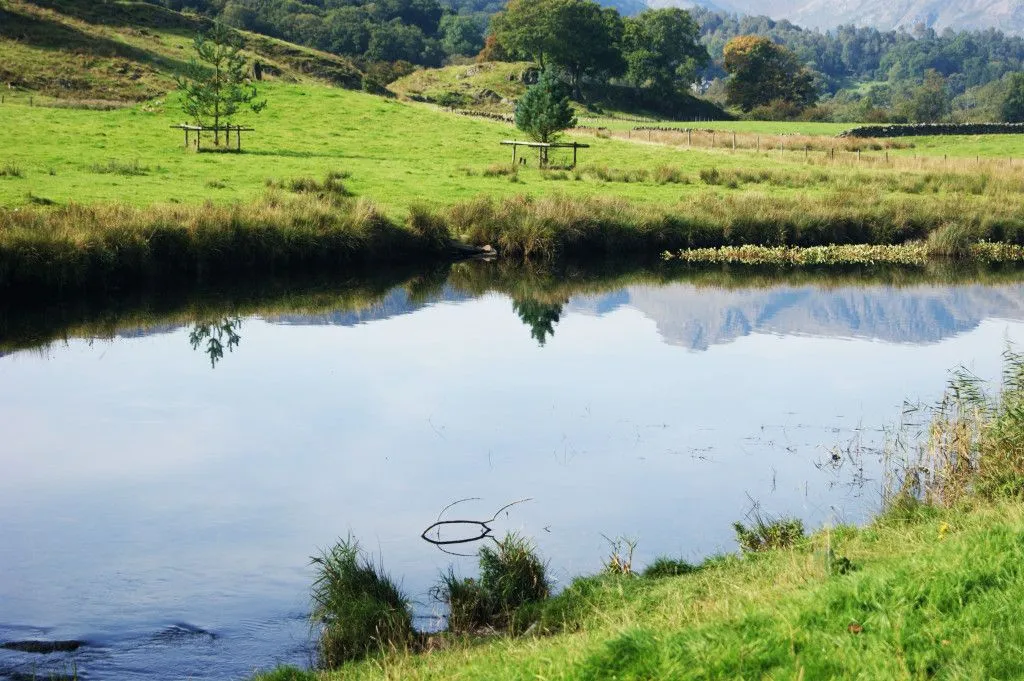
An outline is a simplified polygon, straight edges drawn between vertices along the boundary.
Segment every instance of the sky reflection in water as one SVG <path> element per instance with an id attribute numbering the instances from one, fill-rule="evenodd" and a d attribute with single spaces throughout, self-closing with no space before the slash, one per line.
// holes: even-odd
<path id="1" fill-rule="evenodd" d="M 486 518 L 508 501 L 532 497 L 493 525 L 534 536 L 560 582 L 597 569 L 608 547 L 602 535 L 638 538 L 638 564 L 664 554 L 693 559 L 733 548 L 730 526 L 756 499 L 768 513 L 797 514 L 812 523 L 864 520 L 877 503 L 878 462 L 866 456 L 866 487 L 849 487 L 850 469 L 834 474 L 814 466 L 859 436 L 867 447 L 879 444 L 881 427 L 896 422 L 904 399 L 935 399 L 951 368 L 963 364 L 988 377 L 997 375 L 1006 340 L 1024 338 L 1024 285 L 821 288 L 806 286 L 726 290 L 674 284 L 635 287 L 561 301 L 516 299 L 495 292 L 475 298 L 446 287 L 430 302 L 414 305 L 400 288 L 371 309 L 306 317 L 279 312 L 231 325 L 240 338 L 210 368 L 206 337 L 189 327 L 111 341 L 80 341 L 0 357 L 0 575 L 0 638 L 85 638 L 94 644 L 77 655 L 79 670 L 96 678 L 240 678 L 278 661 L 307 662 L 308 555 L 351 531 L 397 575 L 424 616 L 437 611 L 424 594 L 450 560 L 469 574 L 474 561 L 449 558 L 418 538 L 442 508 L 457 498 L 481 497 L 460 507 L 458 516 Z M 26 656 L 2 654 L 0 670 L 25 669 Z"/>

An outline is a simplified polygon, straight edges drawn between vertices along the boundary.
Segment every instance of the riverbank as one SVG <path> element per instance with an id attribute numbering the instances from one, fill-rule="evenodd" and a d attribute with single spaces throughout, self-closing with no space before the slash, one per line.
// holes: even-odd
<path id="1" fill-rule="evenodd" d="M 787 195 L 748 193 L 724 198 L 708 194 L 669 206 L 641 204 L 618 199 L 516 196 L 505 199 L 482 198 L 439 208 L 415 206 L 398 219 L 371 201 L 350 197 L 336 175 L 270 189 L 258 202 L 229 204 L 161 205 L 139 208 L 121 204 L 0 209 L 0 290 L 24 297 L 72 296 L 79 293 L 235 279 L 250 280 L 291 273 L 337 273 L 356 268 L 449 262 L 474 254 L 479 247 L 493 246 L 504 261 L 552 263 L 567 259 L 653 257 L 664 252 L 690 263 L 731 263 L 785 265 L 826 265 L 887 263 L 920 266 L 935 258 L 973 259 L 982 262 L 1016 262 L 1024 259 L 1024 210 L 1022 204 L 935 198 L 870 200 L 866 193 Z"/>
<path id="2" fill-rule="evenodd" d="M 826 678 L 853 676 L 875 679 L 948 678 L 1013 678 L 1019 670 L 1019 649 L 1024 640 L 1024 626 L 1015 614 L 1024 590 L 1024 505 L 1004 502 L 950 510 L 922 509 L 912 513 L 889 513 L 865 528 L 840 527 L 818 533 L 795 548 L 744 557 L 731 556 L 709 560 L 693 574 L 666 578 L 604 577 L 580 580 L 550 604 L 551 620 L 527 636 L 450 642 L 448 648 L 420 655 L 394 654 L 311 677 L 325 679 L 581 679 Z M 304 678 L 277 672 L 257 679 Z"/>
<path id="3" fill-rule="evenodd" d="M 1024 591 L 1024 503 L 1024 463 L 1018 442 L 1024 429 L 1024 356 L 1006 351 L 1000 392 L 992 392 L 964 369 L 953 372 L 943 399 L 919 411 L 925 423 L 899 431 L 903 444 L 888 446 L 882 512 L 864 527 L 828 524 L 807 538 L 799 521 L 753 514 L 751 528 L 735 524 L 740 553 L 711 557 L 696 567 L 665 556 L 646 568 L 632 565 L 632 548 L 627 540 L 614 541 L 602 575 L 574 579 L 560 595 L 518 608 L 503 635 L 442 634 L 319 674 L 282 669 L 258 678 L 262 681 L 289 679 L 569 679 L 840 678 L 901 679 L 934 678 L 1015 678 L 1018 674 L 1024 627 L 1016 613 Z"/>

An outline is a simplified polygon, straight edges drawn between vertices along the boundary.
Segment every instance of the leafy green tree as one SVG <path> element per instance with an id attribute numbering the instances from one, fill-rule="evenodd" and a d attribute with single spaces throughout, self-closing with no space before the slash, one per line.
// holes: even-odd
<path id="1" fill-rule="evenodd" d="M 750 35 L 737 37 L 729 41 L 724 48 L 724 67 L 731 76 L 727 84 L 727 102 L 731 105 L 739 106 L 744 112 L 779 101 L 802 108 L 813 105 L 817 100 L 818 95 L 812 73 L 802 65 L 794 53 L 764 37 Z"/>
<path id="2" fill-rule="evenodd" d="M 615 9 L 602 9 L 600 5 L 592 0 L 560 0 L 552 4 L 552 14 L 549 27 L 552 32 L 552 45 L 549 49 L 550 62 L 563 69 L 569 76 L 574 94 L 577 99 L 582 99 L 582 81 L 584 77 L 597 75 L 616 76 L 625 72 L 626 65 L 622 56 L 620 45 L 623 34 L 623 20 Z"/>
<path id="3" fill-rule="evenodd" d="M 674 8 L 647 10 L 634 17 L 625 19 L 623 43 L 623 51 L 627 67 L 627 79 L 638 88 L 646 85 L 658 91 L 676 91 L 694 82 L 699 71 L 707 66 L 710 60 L 707 50 L 700 42 L 700 28 L 688 11 Z"/>
<path id="4" fill-rule="evenodd" d="M 441 37 L 441 44 L 445 52 L 449 55 L 456 55 L 471 56 L 480 52 L 484 46 L 483 32 L 480 20 L 471 16 L 448 14 L 441 18 L 439 29 Z"/>
<path id="5" fill-rule="evenodd" d="M 1012 123 L 1020 123 L 1024 122 L 1024 73 L 1015 73 L 1009 77 L 1009 86 L 1008 91 L 1002 105 L 1002 117 L 1004 121 Z"/>
<path id="6" fill-rule="evenodd" d="M 564 69 L 569 76 L 576 98 L 582 97 L 581 85 L 584 76 L 601 74 L 612 76 L 621 74 L 626 70 L 620 48 L 623 31 L 622 18 L 615 9 L 602 9 L 601 5 L 591 0 L 510 0 L 506 10 L 492 19 L 492 30 L 498 41 L 507 52 L 534 58 L 544 71 L 549 63 Z"/>
<path id="7" fill-rule="evenodd" d="M 909 102 L 909 118 L 916 123 L 927 123 L 941 121 L 949 112 L 951 108 L 951 103 L 947 88 L 946 80 L 937 70 L 931 69 L 926 72 L 923 83 L 914 90 Z"/>
<path id="8" fill-rule="evenodd" d="M 545 71 L 536 84 L 531 86 L 517 103 L 515 113 L 515 121 L 518 128 L 526 133 L 536 142 L 549 143 L 557 140 L 561 132 L 576 125 L 575 112 L 569 104 L 568 89 L 551 71 Z M 542 149 L 541 156 L 542 164 L 546 164 L 547 160 L 546 150 Z"/>
<path id="9" fill-rule="evenodd" d="M 557 36 L 554 25 L 558 5 L 561 0 L 509 0 L 505 10 L 491 18 L 491 30 L 497 41 L 509 54 L 525 56 L 536 60 L 543 71 L 546 67 L 546 56 L 557 49 Z"/>
<path id="10" fill-rule="evenodd" d="M 177 77 L 177 82 L 182 94 L 182 107 L 185 114 L 198 125 L 206 126 L 212 123 L 215 130 L 215 144 L 220 145 L 220 126 L 230 124 L 232 118 L 245 107 L 255 113 L 261 112 L 267 105 L 266 100 L 257 100 L 258 92 L 250 77 L 246 57 L 241 53 L 242 41 L 238 34 L 218 21 L 208 34 L 198 34 L 194 41 L 194 49 L 202 65 L 193 58 L 187 67 L 185 73 Z"/>

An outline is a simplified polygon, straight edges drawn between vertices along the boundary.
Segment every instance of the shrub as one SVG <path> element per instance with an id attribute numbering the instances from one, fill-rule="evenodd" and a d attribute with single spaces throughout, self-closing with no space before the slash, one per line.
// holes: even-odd
<path id="1" fill-rule="evenodd" d="M 350 536 L 311 560 L 318 573 L 313 586 L 312 621 L 321 628 L 318 650 L 320 664 L 327 668 L 335 668 L 345 662 L 389 649 L 406 647 L 413 631 L 411 613 L 406 598 L 389 576 L 366 556 L 355 539 Z"/>
<path id="2" fill-rule="evenodd" d="M 748 528 L 738 521 L 733 525 L 739 545 L 744 553 L 754 553 L 792 547 L 805 536 L 804 526 L 801 520 L 793 518 L 768 519 L 755 512 L 752 521 L 752 525 Z"/>
<path id="3" fill-rule="evenodd" d="M 665 557 L 659 557 L 643 571 L 642 576 L 646 578 L 659 578 L 679 576 L 695 572 L 699 568 L 687 562 L 679 559 L 673 559 Z"/>

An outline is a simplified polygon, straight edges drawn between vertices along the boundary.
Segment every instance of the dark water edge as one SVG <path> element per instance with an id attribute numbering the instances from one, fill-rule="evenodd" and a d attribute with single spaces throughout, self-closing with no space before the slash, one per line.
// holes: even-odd
<path id="1" fill-rule="evenodd" d="M 426 268 L 416 266 L 350 270 L 332 275 L 269 277 L 258 282 L 246 281 L 97 293 L 81 292 L 55 299 L 9 298 L 0 300 L 0 356 L 74 338 L 108 338 L 170 326 L 207 322 L 233 316 L 358 312 L 379 303 L 398 287 L 408 292 L 410 303 L 427 302 L 447 286 L 470 297 L 493 292 L 550 303 L 564 302 L 574 295 L 606 293 L 633 284 L 663 285 L 677 283 L 724 289 L 809 285 L 824 287 L 880 285 L 898 287 L 926 284 L 1008 284 L 1024 278 L 1024 264 L 1000 264 L 936 262 L 924 267 L 868 266 L 792 267 L 687 264 L 648 257 L 607 260 L 566 261 L 555 265 L 528 266 L 521 263 L 473 261 L 441 264 Z"/>

